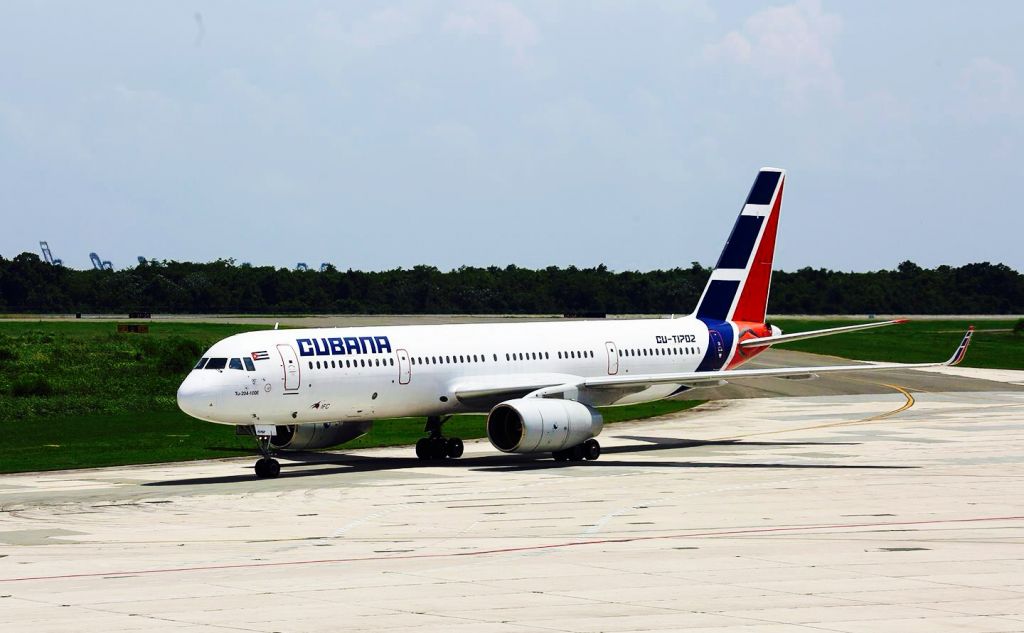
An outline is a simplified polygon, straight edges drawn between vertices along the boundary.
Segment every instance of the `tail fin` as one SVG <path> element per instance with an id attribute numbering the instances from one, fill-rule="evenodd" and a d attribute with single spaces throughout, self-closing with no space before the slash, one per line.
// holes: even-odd
<path id="1" fill-rule="evenodd" d="M 782 169 L 762 168 L 759 172 L 715 268 L 698 304 L 695 315 L 699 318 L 763 323 L 765 319 L 785 173 Z"/>

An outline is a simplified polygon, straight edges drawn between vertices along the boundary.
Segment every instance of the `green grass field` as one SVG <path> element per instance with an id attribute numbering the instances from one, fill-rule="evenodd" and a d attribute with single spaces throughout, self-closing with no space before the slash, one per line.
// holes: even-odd
<path id="1" fill-rule="evenodd" d="M 1024 369 L 1024 334 L 1014 334 L 1012 330 L 1017 320 L 984 320 L 975 322 L 963 320 L 912 320 L 908 323 L 859 332 L 824 337 L 780 345 L 778 349 L 784 349 L 831 355 L 860 360 L 885 361 L 914 363 L 919 362 L 944 361 L 952 355 L 968 327 L 973 324 L 977 329 L 962 365 L 973 367 L 1009 369 Z M 787 333 L 849 325 L 859 322 L 848 320 L 772 320 Z"/>
<path id="2" fill-rule="evenodd" d="M 235 436 L 232 427 L 198 422 L 176 408 L 175 392 L 183 377 L 206 347 L 229 334 L 256 329 L 251 326 L 195 323 L 152 323 L 150 334 L 116 334 L 113 322 L 17 322 L 0 320 L 0 430 L 5 440 L 0 446 L 0 473 L 187 460 L 254 454 L 252 438 Z M 784 348 L 860 359 L 913 362 L 945 360 L 953 351 L 968 323 L 957 321 L 918 321 L 903 325 L 788 344 Z M 1010 333 L 1015 321 L 981 321 L 965 362 L 967 366 L 1024 369 L 1024 336 Z M 379 420 L 371 433 L 345 446 L 354 448 L 409 444 L 422 436 L 423 419 Z M 661 402 L 603 410 L 607 422 L 666 414 L 694 406 L 697 402 Z M 446 433 L 468 439 L 484 436 L 483 416 L 457 416 L 446 425 Z M 787 320 L 775 322 L 787 332 L 847 325 L 852 321 Z"/>

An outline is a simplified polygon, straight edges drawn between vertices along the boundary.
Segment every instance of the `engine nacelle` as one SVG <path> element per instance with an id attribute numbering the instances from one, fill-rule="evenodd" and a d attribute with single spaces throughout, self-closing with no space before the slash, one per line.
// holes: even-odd
<path id="1" fill-rule="evenodd" d="M 271 438 L 271 444 L 274 448 L 296 450 L 324 448 L 336 446 L 355 439 L 372 430 L 373 421 L 349 421 L 347 422 L 321 423 L 281 426 L 276 426 L 276 435 Z"/>
<path id="2" fill-rule="evenodd" d="M 494 447 L 505 453 L 528 453 L 558 451 L 575 446 L 602 433 L 603 419 L 595 409 L 575 401 L 558 399 L 534 398 L 523 398 L 500 403 L 493 408 L 487 418 L 487 436 Z"/>

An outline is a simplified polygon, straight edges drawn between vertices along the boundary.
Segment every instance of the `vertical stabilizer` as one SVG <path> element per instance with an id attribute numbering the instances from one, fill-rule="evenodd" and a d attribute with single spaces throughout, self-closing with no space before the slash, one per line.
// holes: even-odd
<path id="1" fill-rule="evenodd" d="M 698 318 L 759 323 L 764 323 L 769 292 L 778 221 L 786 172 L 782 169 L 762 168 L 756 178 L 715 268 L 698 304 L 695 314 Z"/>

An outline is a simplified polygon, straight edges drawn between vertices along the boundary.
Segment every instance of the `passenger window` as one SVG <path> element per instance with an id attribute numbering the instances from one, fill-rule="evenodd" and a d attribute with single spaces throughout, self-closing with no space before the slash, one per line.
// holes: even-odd
<path id="1" fill-rule="evenodd" d="M 225 368 L 227 363 L 227 358 L 210 358 L 205 367 L 205 369 L 221 370 Z"/>
<path id="2" fill-rule="evenodd" d="M 203 369 L 209 358 L 203 357 L 198 362 L 195 366 L 194 369 Z"/>
<path id="3" fill-rule="evenodd" d="M 244 357 L 243 360 L 247 371 L 255 371 L 254 361 L 249 357 Z"/>
<path id="4" fill-rule="evenodd" d="M 394 366 L 394 358 L 391 358 L 390 361 L 390 365 L 393 366 Z"/>

